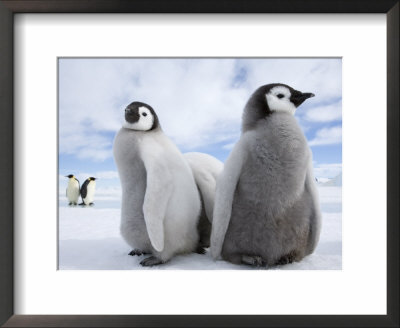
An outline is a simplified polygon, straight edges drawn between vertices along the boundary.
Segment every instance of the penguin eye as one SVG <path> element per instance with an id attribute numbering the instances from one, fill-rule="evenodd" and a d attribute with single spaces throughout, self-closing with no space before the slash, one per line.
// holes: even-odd
<path id="1" fill-rule="evenodd" d="M 142 116 L 147 116 L 147 113 L 142 113 Z"/>
<path id="2" fill-rule="evenodd" d="M 276 96 L 280 99 L 284 97 L 284 95 L 283 94 L 279 94 Z"/>

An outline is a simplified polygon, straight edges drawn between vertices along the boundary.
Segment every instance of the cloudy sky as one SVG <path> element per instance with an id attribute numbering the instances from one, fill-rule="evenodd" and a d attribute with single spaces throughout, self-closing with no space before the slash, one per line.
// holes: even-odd
<path id="1" fill-rule="evenodd" d="M 244 106 L 252 92 L 261 85 L 278 82 L 287 84 L 303 92 L 312 92 L 317 96 L 308 100 L 299 107 L 295 114 L 306 136 L 313 153 L 315 176 L 322 178 L 332 178 L 341 171 L 342 155 L 342 111 L 341 106 L 342 74 L 341 60 L 336 58 L 280 59 L 268 58 L 246 59 L 160 59 L 120 58 L 95 59 L 59 58 L 59 163 L 60 189 L 65 191 L 66 181 L 65 175 L 74 174 L 83 182 L 89 175 L 100 178 L 97 185 L 105 199 L 120 187 L 112 153 L 113 138 L 123 122 L 125 108 L 131 101 L 142 101 L 152 106 L 158 114 L 164 133 L 172 139 L 182 152 L 197 151 L 208 153 L 224 162 L 240 135 L 241 117 Z"/>

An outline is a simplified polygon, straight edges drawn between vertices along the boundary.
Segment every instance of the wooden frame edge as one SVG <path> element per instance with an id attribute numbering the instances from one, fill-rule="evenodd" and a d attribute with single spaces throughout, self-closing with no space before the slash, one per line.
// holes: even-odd
<path id="1" fill-rule="evenodd" d="M 399 327 L 399 244 L 398 240 L 399 216 L 399 136 L 399 0 L 323 0 L 311 0 L 307 2 L 295 0 L 276 0 L 268 1 L 242 0 L 222 1 L 186 2 L 182 0 L 174 0 L 165 5 L 166 1 L 158 0 L 145 1 L 141 0 L 133 1 L 113 0 L 76 1 L 66 0 L 57 1 L 43 0 L 30 1 L 18 0 L 1 0 L 0 5 L 0 88 L 0 107 L 2 120 L 0 122 L 0 145 L 2 152 L 0 159 L 0 205 L 2 209 L 0 224 L 0 323 L 7 327 L 140 327 L 161 326 L 170 325 L 178 327 L 218 326 L 247 327 L 265 326 L 274 327 L 297 327 L 301 326 L 316 327 Z M 13 14 L 24 12 L 28 13 L 45 12 L 93 12 L 180 13 L 249 13 L 254 12 L 269 13 L 387 13 L 387 84 L 388 114 L 387 118 L 388 140 L 387 146 L 388 162 L 387 204 L 388 268 L 388 291 L 387 296 L 388 312 L 387 316 L 267 316 L 269 322 L 265 322 L 265 316 L 112 316 L 64 315 L 60 316 L 46 315 L 14 315 L 13 279 L 13 163 L 13 42 Z"/>

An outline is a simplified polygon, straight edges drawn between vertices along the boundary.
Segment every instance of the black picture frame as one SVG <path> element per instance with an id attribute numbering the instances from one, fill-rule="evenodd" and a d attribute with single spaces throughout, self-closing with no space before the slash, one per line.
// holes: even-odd
<path id="1" fill-rule="evenodd" d="M 0 0 L 0 7 L 0 148 L 2 152 L 0 160 L 0 323 L 5 327 L 154 327 L 158 326 L 191 327 L 205 326 L 210 327 L 391 327 L 399 327 L 399 148 L 399 0 L 393 0 L 219 0 L 186 1 L 182 0 L 94 0 L 90 1 L 76 0 Z M 15 13 L 385 13 L 387 18 L 387 315 L 297 315 L 283 316 L 279 315 L 229 316 L 218 315 L 208 316 L 197 315 L 193 316 L 120 315 L 14 315 L 13 299 L 13 208 L 20 205 L 14 202 L 14 192 L 19 192 L 13 187 L 14 165 L 13 126 L 13 22 Z"/>

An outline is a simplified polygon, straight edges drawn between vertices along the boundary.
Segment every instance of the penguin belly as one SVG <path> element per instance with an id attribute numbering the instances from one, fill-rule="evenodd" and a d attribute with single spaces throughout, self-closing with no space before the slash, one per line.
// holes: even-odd
<path id="1" fill-rule="evenodd" d="M 311 227 L 310 223 L 315 209 L 315 204 L 311 192 L 305 187 L 309 155 L 305 146 L 296 150 L 288 151 L 286 147 L 280 148 L 288 143 L 284 140 L 274 139 L 278 134 L 277 132 L 272 135 L 258 134 L 262 136 L 251 145 L 250 155 L 245 164 L 237 184 L 233 200 L 231 217 L 225 237 L 222 250 L 222 257 L 234 263 L 243 263 L 242 256 L 261 257 L 263 263 L 270 266 L 284 262 L 300 261 L 307 253 L 309 236 Z M 273 140 L 270 142 L 265 142 L 265 140 Z M 305 141 L 301 144 L 306 145 Z"/>
<path id="2" fill-rule="evenodd" d="M 76 180 L 74 181 L 69 181 L 68 183 L 67 192 L 66 192 L 69 203 L 76 204 L 78 203 L 79 196 L 80 196 L 79 184 Z"/>
<path id="3" fill-rule="evenodd" d="M 282 213 L 276 216 L 270 214 L 267 207 L 259 202 L 243 197 L 243 189 L 240 185 L 236 193 L 231 218 L 225 238 L 222 251 L 223 258 L 237 264 L 242 263 L 242 255 L 253 256 L 260 256 L 267 266 L 272 266 L 278 264 L 284 264 L 286 258 L 288 262 L 299 261 L 307 254 L 307 246 L 309 237 L 310 221 L 310 217 L 314 215 L 312 206 L 306 206 L 307 202 L 311 205 L 312 200 L 308 192 L 304 192 L 294 204 Z"/>

